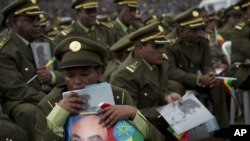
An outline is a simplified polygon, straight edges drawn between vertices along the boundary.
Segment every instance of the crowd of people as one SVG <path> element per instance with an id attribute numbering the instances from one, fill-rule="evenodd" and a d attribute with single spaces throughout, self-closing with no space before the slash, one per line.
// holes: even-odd
<path id="1" fill-rule="evenodd" d="M 85 105 L 89 101 L 73 91 L 83 89 L 85 86 L 102 82 L 108 82 L 111 86 L 115 105 L 110 105 L 92 112 L 98 115 L 98 123 L 95 118 L 94 124 L 99 123 L 103 127 L 97 127 L 105 133 L 119 121 L 124 120 L 129 122 L 144 140 L 154 141 L 177 140 L 167 129 L 169 125 L 157 111 L 157 107 L 176 101 L 183 103 L 182 96 L 189 90 L 194 90 L 207 97 L 210 102 L 211 110 L 220 128 L 211 135 L 216 138 L 229 139 L 230 96 L 220 81 L 217 76 L 238 78 L 231 83 L 233 87 L 249 91 L 250 79 L 250 55 L 249 38 L 250 26 L 249 22 L 250 16 L 250 0 L 242 0 L 221 11 L 214 11 L 208 12 L 195 6 L 187 8 L 184 6 L 167 9 L 171 13 L 166 13 L 165 8 L 172 5 L 178 1 L 149 0 L 145 1 L 127 0 L 110 0 L 98 2 L 97 0 L 77 0 L 60 2 L 56 1 L 47 1 L 23 0 L 7 1 L 1 11 L 1 23 L 2 27 L 0 37 L 0 139 L 6 141 L 54 141 L 65 140 L 65 124 L 69 116 L 81 114 L 86 109 Z M 87 137 L 74 127 L 74 134 L 70 139 L 75 140 L 93 139 L 107 140 L 107 135 L 100 136 L 91 134 Z M 230 63 L 226 58 L 222 51 L 221 47 L 224 41 L 232 41 L 232 46 Z M 69 94 L 63 97 L 62 93 L 68 90 Z M 56 18 L 55 13 L 65 17 Z M 141 18 L 148 11 L 146 19 Z M 217 70 L 224 70 L 217 74 Z M 101 11 L 106 14 L 97 14 Z"/>

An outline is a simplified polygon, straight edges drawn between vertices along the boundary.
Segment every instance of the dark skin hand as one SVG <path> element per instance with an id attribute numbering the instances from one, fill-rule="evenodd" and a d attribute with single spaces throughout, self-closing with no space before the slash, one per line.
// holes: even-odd
<path id="1" fill-rule="evenodd" d="M 73 92 L 71 92 L 71 93 L 67 95 L 61 100 L 60 101 L 58 104 L 58 105 L 72 114 L 79 114 L 83 109 L 84 111 L 84 108 L 85 100 L 78 95 L 77 93 Z"/>
<path id="2" fill-rule="evenodd" d="M 48 68 L 44 66 L 45 67 L 42 67 L 38 69 L 37 70 L 36 72 L 38 76 L 37 77 L 38 81 L 42 84 L 47 84 L 51 82 L 52 76 Z"/>
<path id="3" fill-rule="evenodd" d="M 133 120 L 135 117 L 137 110 L 136 108 L 128 105 L 112 105 L 98 111 L 98 114 L 102 114 L 100 121 L 100 125 L 101 124 L 104 126 L 109 128 L 113 126 L 118 120 L 123 120 L 121 119 L 128 120 Z"/>

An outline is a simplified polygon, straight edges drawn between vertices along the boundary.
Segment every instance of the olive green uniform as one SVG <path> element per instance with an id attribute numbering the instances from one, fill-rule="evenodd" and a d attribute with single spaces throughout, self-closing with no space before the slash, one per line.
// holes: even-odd
<path id="1" fill-rule="evenodd" d="M 78 22 L 77 22 L 67 29 L 63 30 L 55 39 L 55 43 L 59 43 L 64 39 L 68 37 L 77 36 L 86 38 L 97 42 L 105 47 L 109 48 L 111 46 L 118 40 L 117 37 L 116 32 L 114 31 L 110 28 L 102 24 L 96 24 L 91 27 L 91 29 L 88 29 Z"/>
<path id="2" fill-rule="evenodd" d="M 249 37 L 250 29 L 250 22 L 248 21 L 243 21 L 239 23 L 239 24 L 235 26 L 232 36 L 232 42 L 231 59 L 232 65 L 231 63 L 230 69 L 229 76 L 236 77 L 237 79 L 234 84 L 235 86 L 240 88 L 249 90 L 250 82 L 250 66 L 236 65 L 234 64 L 237 63 L 241 63 L 245 62 L 246 59 L 250 59 L 250 41 Z"/>
<path id="3" fill-rule="evenodd" d="M 233 33 L 232 34 L 233 30 L 233 26 L 232 28 L 229 24 L 225 24 L 221 29 L 219 32 L 222 36 L 225 42 L 226 41 L 230 41 L 231 40 L 231 36 Z"/>
<path id="4" fill-rule="evenodd" d="M 208 92 L 212 95 L 208 95 L 211 97 L 214 115 L 215 115 L 219 123 L 222 128 L 228 127 L 229 125 L 228 113 L 226 108 L 225 93 L 223 88 L 220 83 L 212 88 L 212 89 L 200 87 L 198 84 L 199 73 L 206 74 L 214 70 L 212 65 L 211 58 L 209 51 L 209 44 L 207 39 L 201 38 L 197 39 L 197 43 L 189 43 L 182 38 L 177 31 L 177 28 L 170 33 L 167 37 L 171 42 L 167 47 L 167 52 L 170 62 L 169 64 L 171 69 L 170 72 L 169 79 L 175 80 L 181 83 L 185 89 L 189 89 L 202 90 L 202 92 Z"/>
<path id="5" fill-rule="evenodd" d="M 118 59 L 112 59 L 112 60 L 108 62 L 102 77 L 102 81 L 106 81 L 109 82 L 110 81 L 110 77 L 113 72 L 117 70 L 121 63 Z"/>
<path id="6" fill-rule="evenodd" d="M 0 140 L 3 141 L 10 140 L 10 139 L 14 141 L 16 140 L 21 141 L 27 141 L 27 135 L 25 131 L 19 127 L 5 115 L 4 114 L 2 111 L 1 102 L 2 104 L 1 98 L 0 100 Z M 1 92 L 0 94 L 1 96 Z"/>
<path id="7" fill-rule="evenodd" d="M 111 29 L 112 27 L 116 32 L 118 36 L 118 40 L 119 39 L 130 33 L 134 32 L 135 31 L 139 28 L 141 27 L 138 26 L 137 28 L 134 23 L 134 25 L 132 25 L 128 26 L 130 27 L 125 26 L 117 17 L 116 21 L 115 19 L 111 25 Z"/>
<path id="8" fill-rule="evenodd" d="M 6 34 L 2 41 L 0 52 L 0 88 L 2 93 L 3 107 L 3 111 L 13 120 L 21 127 L 27 131 L 31 136 L 35 129 L 31 129 L 31 127 L 34 127 L 35 122 L 33 117 L 35 112 L 37 108 L 36 104 L 47 94 L 42 91 L 42 87 L 37 78 L 28 84 L 26 82 L 36 74 L 36 67 L 31 48 L 25 44 L 23 40 L 14 32 L 9 32 L 11 33 Z M 60 72 L 53 71 L 56 76 L 56 81 L 62 82 L 62 79 L 57 79 L 58 78 L 62 78 Z"/>
<path id="9" fill-rule="evenodd" d="M 137 107 L 142 113 L 145 117 L 155 125 L 157 125 L 159 113 L 157 112 L 156 107 L 166 104 L 164 100 L 164 96 L 168 91 L 167 83 L 168 79 L 168 60 L 164 59 L 162 64 L 158 66 L 149 66 L 143 59 L 138 56 L 134 55 L 133 51 L 124 62 L 120 66 L 116 71 L 112 73 L 110 80 L 111 84 L 118 86 L 128 91 Z"/>
<path id="10" fill-rule="evenodd" d="M 61 85 L 57 87 L 39 103 L 39 110 L 38 110 L 36 118 L 37 118 L 36 128 L 37 136 L 37 141 L 44 140 L 49 141 L 58 140 L 56 141 L 63 140 L 63 139 L 56 135 L 48 128 L 46 118 L 49 114 L 55 105 L 55 103 L 59 102 L 62 98 L 62 93 L 63 91 L 67 91 L 66 86 L 67 85 Z M 112 86 L 113 95 L 114 95 L 115 104 L 120 105 L 129 105 L 134 106 L 133 102 L 130 96 L 122 89 L 118 87 L 114 86 Z M 164 137 L 160 134 L 161 133 L 157 130 L 149 123 L 150 127 L 150 131 L 151 135 L 150 134 L 149 140 L 154 141 L 160 141 L 164 140 Z"/>

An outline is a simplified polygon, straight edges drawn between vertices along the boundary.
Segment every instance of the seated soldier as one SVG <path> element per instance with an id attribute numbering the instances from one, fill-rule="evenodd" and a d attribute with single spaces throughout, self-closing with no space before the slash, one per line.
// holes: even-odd
<path id="1" fill-rule="evenodd" d="M 209 98 L 210 98 L 212 103 L 213 113 L 218 121 L 221 130 L 216 132 L 216 136 L 225 138 L 229 138 L 229 117 L 226 105 L 225 91 L 222 85 L 217 80 L 215 76 L 215 70 L 213 66 L 211 61 L 211 57 L 209 51 L 209 44 L 208 40 L 200 36 L 204 28 L 205 24 L 204 20 L 201 16 L 201 10 L 198 8 L 192 8 L 178 15 L 173 20 L 178 24 L 176 29 L 173 30 L 167 37 L 170 43 L 167 47 L 167 53 L 170 60 L 171 60 L 169 64 L 171 69 L 169 78 L 178 81 L 182 85 L 184 89 L 191 89 L 196 90 L 202 93 L 208 94 Z"/>
<path id="2" fill-rule="evenodd" d="M 37 121 L 36 126 L 37 136 L 37 140 L 62 140 L 64 137 L 64 129 L 63 127 L 66 121 L 70 114 L 79 114 L 83 109 L 85 103 L 87 103 L 86 99 L 82 99 L 76 92 L 72 92 L 62 99 L 62 93 L 65 91 L 70 91 L 79 89 L 83 89 L 86 85 L 98 83 L 102 75 L 102 69 L 107 53 L 106 49 L 100 45 L 88 39 L 83 38 L 79 37 L 69 37 L 61 42 L 56 48 L 54 52 L 55 55 L 58 60 L 61 61 L 61 66 L 60 66 L 63 71 L 65 80 L 65 84 L 59 85 L 48 95 L 39 103 L 39 110 L 37 113 Z M 147 121 L 134 106 L 133 102 L 131 98 L 123 89 L 113 86 L 112 85 L 112 89 L 114 97 L 115 105 L 102 109 L 98 112 L 102 114 L 100 121 L 100 123 L 107 127 L 111 127 L 119 120 L 124 119 L 131 120 L 143 136 L 145 140 L 150 140 L 159 141 L 164 140 L 164 136 Z"/>

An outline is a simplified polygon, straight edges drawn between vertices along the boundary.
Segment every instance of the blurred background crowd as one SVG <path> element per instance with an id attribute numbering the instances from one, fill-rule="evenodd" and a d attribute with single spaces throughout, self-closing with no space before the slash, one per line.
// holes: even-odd
<path id="1" fill-rule="evenodd" d="M 182 11 L 184 11 L 193 6 L 199 4 L 200 0 L 138 0 L 138 3 L 140 7 L 141 11 L 141 15 L 142 19 L 146 19 L 151 15 L 153 14 L 160 15 L 163 13 L 169 12 L 174 13 L 178 13 Z M 67 16 L 72 16 L 73 12 L 70 8 L 69 6 L 71 2 L 71 0 L 41 0 L 39 1 L 38 1 L 40 6 L 46 11 L 49 16 L 54 17 L 58 16 L 62 17 Z M 100 0 L 99 3 L 100 3 L 99 14 L 113 14 L 115 11 L 115 5 L 113 4 L 113 0 Z M 5 5 L 9 3 L 10 0 L 1 0 L 0 10 L 1 9 L 5 6 Z"/>

